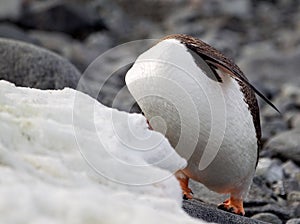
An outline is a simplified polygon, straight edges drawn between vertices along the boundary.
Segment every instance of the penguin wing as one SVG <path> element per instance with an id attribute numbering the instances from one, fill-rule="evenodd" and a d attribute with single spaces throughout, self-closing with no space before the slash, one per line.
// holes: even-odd
<path id="1" fill-rule="evenodd" d="M 220 52 L 214 48 L 202 41 L 196 38 L 187 35 L 181 34 L 172 34 L 162 39 L 162 40 L 175 38 L 180 41 L 188 48 L 200 56 L 208 65 L 211 69 L 214 75 L 217 79 L 217 81 L 221 81 L 218 76 L 218 70 L 219 70 L 237 80 L 246 86 L 251 89 L 259 96 L 268 104 L 278 112 L 281 113 L 272 102 L 268 99 L 248 81 L 244 74 L 234 62 L 226 57 Z"/>
<path id="2" fill-rule="evenodd" d="M 223 63 L 214 59 L 210 58 L 209 58 L 205 60 L 206 62 L 213 71 L 214 69 L 214 73 L 218 73 L 216 71 L 216 69 L 221 71 L 223 74 L 227 74 L 229 75 L 233 78 L 243 83 L 249 87 L 259 96 L 268 104 L 279 113 L 281 113 L 280 112 L 272 102 L 267 98 L 258 90 L 245 78 L 245 76 L 240 74 L 240 72 L 235 72 L 237 71 L 232 70 L 227 66 Z"/>

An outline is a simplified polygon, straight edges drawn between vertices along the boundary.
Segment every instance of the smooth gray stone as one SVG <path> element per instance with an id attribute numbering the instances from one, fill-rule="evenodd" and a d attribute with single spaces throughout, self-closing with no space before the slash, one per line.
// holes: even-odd
<path id="1" fill-rule="evenodd" d="M 190 200 L 187 200 L 183 201 L 183 209 L 191 216 L 197 218 L 202 219 L 208 222 L 213 222 L 223 224 L 233 224 L 231 223 L 240 224 L 263 224 L 266 222 L 263 222 L 245 217 L 229 213 L 221 210 L 199 201 L 194 199 Z"/>
<path id="2" fill-rule="evenodd" d="M 65 87 L 76 88 L 81 74 L 79 72 L 72 64 L 65 59 L 50 51 L 33 45 L 18 41 L 8 39 L 0 38 L 0 80 L 3 79 L 12 82 L 18 86 L 31 87 L 41 89 L 61 89 Z"/>

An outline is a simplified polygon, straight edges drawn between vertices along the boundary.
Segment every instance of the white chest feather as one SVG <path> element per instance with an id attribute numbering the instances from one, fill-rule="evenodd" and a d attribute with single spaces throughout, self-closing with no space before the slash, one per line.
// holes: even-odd
<path id="1" fill-rule="evenodd" d="M 165 135 L 179 154 L 188 160 L 188 169 L 192 177 L 215 191 L 220 191 L 217 186 L 222 186 L 222 191 L 234 187 L 253 174 L 257 157 L 257 140 L 253 120 L 243 95 L 237 82 L 226 74 L 219 74 L 223 80 L 222 84 L 213 79 L 213 74 L 206 63 L 198 56 L 189 51 L 183 44 L 176 40 L 166 40 L 159 43 L 140 56 L 126 75 L 126 83 L 131 93 L 138 103 L 154 130 L 159 131 Z"/>

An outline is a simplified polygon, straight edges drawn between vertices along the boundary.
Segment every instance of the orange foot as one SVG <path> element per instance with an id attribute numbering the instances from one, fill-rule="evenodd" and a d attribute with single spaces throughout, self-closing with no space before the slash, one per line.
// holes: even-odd
<path id="1" fill-rule="evenodd" d="M 180 184 L 182 191 L 183 195 L 183 199 L 191 199 L 194 197 L 192 196 L 193 192 L 192 191 L 188 186 L 189 177 L 184 174 L 181 170 L 180 170 L 176 172 L 175 175 Z"/>
<path id="2" fill-rule="evenodd" d="M 222 203 L 218 205 L 218 208 L 222 210 L 230 212 L 236 214 L 244 216 L 245 214 L 245 212 L 243 206 L 243 200 L 241 199 L 237 199 L 230 197 L 230 198 L 226 200 Z"/>

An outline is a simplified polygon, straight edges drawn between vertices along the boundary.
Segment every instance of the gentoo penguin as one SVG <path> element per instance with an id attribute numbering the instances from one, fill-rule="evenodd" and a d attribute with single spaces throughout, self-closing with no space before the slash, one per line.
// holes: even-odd
<path id="1" fill-rule="evenodd" d="M 126 84 L 153 129 L 162 133 L 167 137 L 170 143 L 180 155 L 186 159 L 188 163 L 187 167 L 175 173 L 182 189 L 184 198 L 188 199 L 192 198 L 192 192 L 188 186 L 189 177 L 203 184 L 210 189 L 219 193 L 229 193 L 231 197 L 218 206 L 221 209 L 238 214 L 244 215 L 243 201 L 248 191 L 254 175 L 258 159 L 258 152 L 261 146 L 261 131 L 258 105 L 255 92 L 277 110 L 275 106 L 251 85 L 240 69 L 234 62 L 212 47 L 198 39 L 187 35 L 175 34 L 164 37 L 151 48 L 139 56 L 125 77 Z"/>

